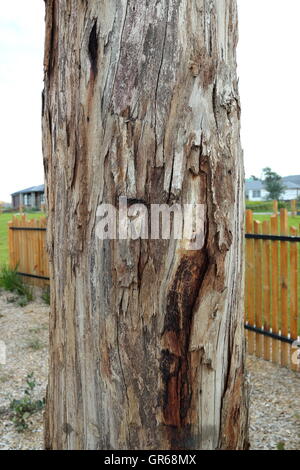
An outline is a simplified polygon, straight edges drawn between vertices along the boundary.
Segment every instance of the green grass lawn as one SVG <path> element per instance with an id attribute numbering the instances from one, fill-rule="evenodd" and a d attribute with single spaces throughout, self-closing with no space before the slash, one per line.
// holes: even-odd
<path id="1" fill-rule="evenodd" d="M 288 223 L 289 227 L 294 226 L 299 230 L 300 220 L 300 216 L 289 216 L 288 219 Z M 271 215 L 266 214 L 266 215 L 255 213 L 253 215 L 253 220 L 256 220 L 262 222 L 266 220 L 270 221 L 270 219 Z M 280 218 L 280 216 L 278 216 L 278 221 Z"/>
<path id="2" fill-rule="evenodd" d="M 4 213 L 0 214 L 0 266 L 1 266 L 8 263 L 8 223 L 12 218 L 15 215 L 17 215 L 17 213 Z M 40 212 L 33 212 L 31 213 L 26 213 L 26 217 L 30 219 L 36 218 L 40 218 L 44 216 L 44 213 Z"/>

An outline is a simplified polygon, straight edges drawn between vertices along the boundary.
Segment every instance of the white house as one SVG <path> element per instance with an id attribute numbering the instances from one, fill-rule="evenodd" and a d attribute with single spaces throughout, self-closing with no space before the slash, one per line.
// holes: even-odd
<path id="1" fill-rule="evenodd" d="M 251 201 L 263 201 L 268 199 L 268 193 L 264 186 L 263 182 L 260 180 L 254 180 L 246 180 L 245 186 L 246 198 Z M 300 194 L 300 175 L 290 175 L 292 176 L 283 177 L 282 179 L 285 189 L 281 196 L 280 200 L 290 200 L 297 199 Z"/>

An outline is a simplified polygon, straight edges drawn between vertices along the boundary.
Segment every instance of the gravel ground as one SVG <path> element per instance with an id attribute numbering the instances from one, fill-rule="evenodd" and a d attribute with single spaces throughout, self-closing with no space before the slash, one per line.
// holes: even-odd
<path id="1" fill-rule="evenodd" d="M 250 441 L 252 449 L 271 450 L 277 449 L 294 450 L 300 450 L 300 402 L 299 398 L 300 388 L 300 372 L 295 372 L 264 360 L 252 356 L 247 359 L 247 366 L 250 376 Z"/>
<path id="2" fill-rule="evenodd" d="M 34 390 L 35 399 L 41 399 L 45 396 L 47 367 L 47 346 L 48 334 L 47 330 L 49 309 L 42 300 L 36 300 L 25 307 L 20 307 L 14 303 L 8 303 L 11 295 L 0 291 L 0 340 L 5 341 L 7 348 L 7 365 L 0 365 L 0 450 L 9 449 L 43 449 L 43 412 L 38 412 L 30 418 L 29 429 L 19 434 L 15 429 L 9 408 L 9 404 L 12 399 L 19 399 L 23 397 L 26 384 L 26 375 L 33 372 L 37 384 Z M 275 450 L 279 448 L 300 450 L 300 403 L 299 399 L 300 385 L 300 374 L 254 357 L 248 357 L 247 366 L 250 376 L 251 389 L 250 422 L 250 440 L 252 449 Z"/>
<path id="3" fill-rule="evenodd" d="M 24 307 L 20 307 L 15 303 L 7 302 L 14 296 L 1 292 L 0 297 L 0 339 L 6 343 L 6 365 L 0 365 L 0 450 L 42 449 L 43 445 L 43 412 L 34 413 L 30 419 L 29 429 L 20 433 L 16 432 L 9 409 L 9 405 L 12 399 L 18 399 L 23 398 L 27 375 L 33 372 L 36 383 L 34 390 L 34 399 L 43 399 L 45 395 L 47 368 L 47 352 L 49 307 L 41 300 L 37 300 Z"/>

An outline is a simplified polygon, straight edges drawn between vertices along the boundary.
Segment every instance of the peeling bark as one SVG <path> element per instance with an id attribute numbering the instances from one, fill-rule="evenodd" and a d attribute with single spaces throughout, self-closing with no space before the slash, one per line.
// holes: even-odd
<path id="1" fill-rule="evenodd" d="M 51 269 L 50 368 L 47 398 L 45 446 L 49 449 L 247 449 L 247 391 L 244 378 L 243 300 L 243 167 L 239 133 L 240 108 L 236 73 L 237 9 L 235 0 L 165 0 L 136 2 L 129 0 L 46 0 L 45 81 L 43 112 L 43 142 L 49 222 L 47 235 Z M 204 247 L 198 251 L 188 251 L 181 240 L 97 240 L 95 232 L 97 206 L 102 202 L 116 205 L 120 195 L 146 204 L 201 203 L 206 206 Z"/>

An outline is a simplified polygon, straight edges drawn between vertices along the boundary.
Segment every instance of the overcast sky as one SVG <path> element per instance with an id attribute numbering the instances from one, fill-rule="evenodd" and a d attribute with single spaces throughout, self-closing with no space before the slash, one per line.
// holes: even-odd
<path id="1" fill-rule="evenodd" d="M 44 7 L 44 0 L 0 0 L 0 139 L 1 144 L 0 149 L 1 158 L 0 173 L 0 200 L 10 201 L 10 193 L 31 186 L 41 184 L 43 180 L 43 170 L 41 144 L 41 94 L 43 86 L 43 65 Z"/>
<path id="2" fill-rule="evenodd" d="M 242 107 L 242 144 L 244 148 L 246 175 L 260 175 L 263 167 L 270 166 L 281 175 L 300 174 L 298 139 L 299 134 L 299 125 L 300 95 L 298 91 L 300 80 L 300 57 L 299 53 L 300 37 L 299 19 L 300 15 L 300 0 L 238 0 L 239 6 L 240 40 L 238 50 L 238 61 Z M 1 135 L 0 200 L 10 201 L 10 194 L 17 190 L 43 183 L 43 175 L 41 141 L 41 104 L 44 27 L 44 0 L 1 0 L 0 5 L 0 128 Z"/>

